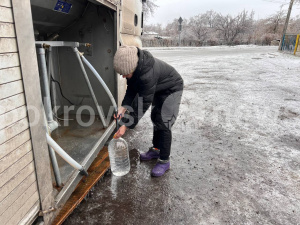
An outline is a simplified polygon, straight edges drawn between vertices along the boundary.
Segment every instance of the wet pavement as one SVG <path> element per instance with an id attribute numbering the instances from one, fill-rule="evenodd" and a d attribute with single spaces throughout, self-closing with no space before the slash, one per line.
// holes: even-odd
<path id="1" fill-rule="evenodd" d="M 223 47 L 219 48 L 183 49 L 150 49 L 155 56 L 170 63 L 181 73 L 185 81 L 184 93 L 179 117 L 173 129 L 173 140 L 171 158 L 171 169 L 162 178 L 152 178 L 149 174 L 156 161 L 140 162 L 138 151 L 146 151 L 151 144 L 152 128 L 149 111 L 134 130 L 128 131 L 124 137 L 128 142 L 130 150 L 131 170 L 129 174 L 123 177 L 116 177 L 109 173 L 94 187 L 87 198 L 77 208 L 66 221 L 65 225 L 86 224 L 288 224 L 300 224 L 300 99 L 299 58 L 277 52 L 275 47 Z"/>

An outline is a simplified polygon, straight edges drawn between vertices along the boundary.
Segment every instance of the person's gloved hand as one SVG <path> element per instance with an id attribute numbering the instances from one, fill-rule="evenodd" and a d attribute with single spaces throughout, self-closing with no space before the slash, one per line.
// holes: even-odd
<path id="1" fill-rule="evenodd" d="M 116 139 L 117 139 L 123 136 L 125 133 L 127 129 L 128 128 L 124 125 L 123 124 L 115 134 L 113 138 Z"/>
<path id="2" fill-rule="evenodd" d="M 122 118 L 123 116 L 124 118 L 124 115 L 127 109 L 121 106 L 118 110 L 118 115 L 117 116 L 118 120 Z M 114 119 L 116 119 L 116 115 L 114 115 Z"/>

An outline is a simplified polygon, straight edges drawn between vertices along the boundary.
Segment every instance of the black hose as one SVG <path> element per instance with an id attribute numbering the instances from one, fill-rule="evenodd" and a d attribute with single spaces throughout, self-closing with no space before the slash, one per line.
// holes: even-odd
<path id="1" fill-rule="evenodd" d="M 52 77 L 52 74 L 51 77 L 51 81 L 57 83 L 59 87 L 60 91 L 62 97 L 68 101 L 71 105 L 76 105 L 74 104 L 68 99 L 63 95 L 62 89 L 60 83 Z"/>

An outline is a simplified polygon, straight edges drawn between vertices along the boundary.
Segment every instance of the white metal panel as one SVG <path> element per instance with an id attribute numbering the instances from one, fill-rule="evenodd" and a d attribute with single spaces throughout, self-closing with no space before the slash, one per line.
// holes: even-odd
<path id="1" fill-rule="evenodd" d="M 1 144 L 12 138 L 23 131 L 29 128 L 28 119 L 29 118 L 25 118 L 8 127 L 0 131 L 0 144 Z"/>
<path id="2" fill-rule="evenodd" d="M 41 210 L 47 210 L 54 205 L 53 184 L 52 185 L 51 167 L 45 133 L 44 121 L 42 119 L 36 121 L 36 115 L 43 115 L 43 106 L 40 87 L 38 66 L 36 53 L 33 23 L 32 21 L 31 6 L 30 0 L 12 0 L 12 4 L 15 24 L 16 36 L 17 36 L 18 50 L 24 88 L 26 102 L 27 106 L 35 108 L 37 113 L 31 110 L 28 111 L 28 121 L 33 122 L 37 122 L 35 125 L 30 127 L 30 131 L 32 144 L 35 160 L 34 162 L 37 179 L 39 194 Z M 35 202 L 27 203 L 29 207 L 31 203 L 31 208 L 28 209 L 27 214 L 24 214 L 23 221 L 27 223 L 28 216 L 36 213 L 35 208 L 32 208 L 34 203 Z M 49 224 L 53 213 L 48 213 L 43 216 L 45 224 Z"/>
<path id="3" fill-rule="evenodd" d="M 27 213 L 19 223 L 18 221 L 18 225 L 29 225 L 33 224 L 34 220 L 36 219 L 38 214 L 40 210 L 40 204 L 38 200 L 34 205 Z"/>
<path id="4" fill-rule="evenodd" d="M 20 93 L 23 92 L 23 83 L 20 79 L 20 81 L 17 81 L 0 85 L 0 100 L 6 98 Z"/>
<path id="5" fill-rule="evenodd" d="M 0 180 L 0 187 L 3 186 L 13 177 L 20 171 L 24 168 L 31 162 L 33 161 L 33 155 L 31 149 L 28 151 L 29 150 L 25 148 L 27 147 L 26 145 L 24 149 L 22 149 L 25 153 L 27 150 L 27 153 L 15 163 L 9 167 L 4 171 L 0 174 L 1 179 Z M 7 162 L 5 166 L 7 166 L 8 163 Z M 5 158 L 3 160 L 5 163 Z"/>
<path id="6" fill-rule="evenodd" d="M 3 7 L 0 6 L 0 22 L 5 22 L 10 23 L 14 22 L 13 17 L 13 16 L 11 8 Z"/>
<path id="7" fill-rule="evenodd" d="M 142 4 L 140 0 L 125 0 L 127 1 L 122 1 L 122 10 L 121 27 L 120 32 L 123 34 L 127 34 L 136 36 L 140 36 L 142 31 L 141 24 L 142 26 Z M 135 14 L 137 17 L 138 21 L 137 25 L 135 25 Z"/>
<path id="8" fill-rule="evenodd" d="M 1 130 L 6 127 L 11 125 L 16 122 L 26 117 L 27 117 L 27 113 L 26 106 L 22 106 L 20 107 L 15 109 L 4 114 L 0 115 L 0 130 Z"/>
<path id="9" fill-rule="evenodd" d="M 34 164 L 32 161 L 30 164 L 29 164 L 16 175 L 10 179 L 11 180 L 4 185 L 5 186 L 0 187 L 0 193 L 1 193 L 0 197 L 0 201 L 1 201 L 5 198 L 19 185 L 32 173 L 35 171 Z"/>
<path id="10" fill-rule="evenodd" d="M 0 54 L 3 53 L 10 53 L 17 52 L 17 43 L 15 38 L 4 38 L 0 37 Z"/>
<path id="11" fill-rule="evenodd" d="M 140 38 L 139 36 L 135 36 L 127 34 L 121 34 L 121 37 L 124 45 L 133 46 L 139 47 L 140 48 L 142 47 L 142 43 Z"/>
<path id="12" fill-rule="evenodd" d="M 3 53 L 5 54 L 0 54 L 0 69 L 8 68 L 12 67 L 16 67 L 20 65 L 19 62 L 19 58 L 17 53 Z"/>
<path id="13" fill-rule="evenodd" d="M 0 2 L 0 6 L 9 7 L 11 7 L 11 0 L 1 0 Z"/>
<path id="14" fill-rule="evenodd" d="M 1 115 L 5 113 L 21 106 L 25 104 L 25 100 L 24 93 L 21 93 L 16 95 L 0 100 L 0 115 Z"/>
<path id="15" fill-rule="evenodd" d="M 24 190 L 27 190 L 32 184 L 36 182 L 36 177 L 34 173 L 32 173 L 19 185 L 4 199 L 0 202 L 0 215 L 2 215 L 4 211 L 6 211 L 24 192 Z"/>
<path id="16" fill-rule="evenodd" d="M 14 24 L 10 23 L 6 23 L 0 22 L 0 37 L 7 37 L 7 38 L 11 37 L 15 37 L 16 36 L 15 33 Z"/>
<path id="17" fill-rule="evenodd" d="M 28 129 L 27 129 L 6 142 L 0 145 L 0 159 L 2 158 L 17 148 L 23 144 L 27 141 L 30 140 L 30 134 Z"/>
<path id="18" fill-rule="evenodd" d="M 20 67 L 16 67 L 12 68 L 2 69 L 0 71 L 0 84 L 8 83 L 14 81 L 20 80 L 22 78 L 21 75 Z"/>
<path id="19" fill-rule="evenodd" d="M 37 216 L 40 204 L 35 171 L 35 165 L 33 160 L 32 141 L 30 138 L 29 125 L 27 115 L 22 77 L 15 29 L 12 6 L 12 0 L 0 0 L 0 218 L 1 224 L 17 224 L 21 221 L 27 223 Z M 26 57 L 32 60 L 35 56 L 27 51 Z M 27 29 L 24 26 L 21 28 L 33 34 L 33 29 Z M 27 9 L 26 13 L 30 19 L 27 21 L 31 22 L 31 14 Z M 29 41 L 23 37 L 21 42 L 25 44 Z M 17 1 L 20 7 L 24 1 Z M 25 13 L 25 8 L 20 9 Z"/>
<path id="20" fill-rule="evenodd" d="M 26 154 L 31 151 L 32 147 L 31 143 L 32 142 L 28 141 L 22 145 L 12 152 L 1 159 L 0 160 L 0 175 L 2 179 L 5 176 L 1 176 L 1 173 L 4 171 L 8 172 L 8 170 L 11 170 L 10 167 L 12 168 L 17 167 L 13 165 L 16 164 L 19 166 L 20 166 L 20 161 L 24 159 L 22 157 Z M 5 182 L 1 180 L 0 182 L 0 186 L 2 186 L 1 183 L 2 182 L 6 183 Z M 20 168 L 15 168 L 17 169 L 16 171 L 20 170 Z"/>
<path id="21" fill-rule="evenodd" d="M 3 224 L 8 224 L 15 225 L 25 216 L 28 211 L 34 204 L 39 198 L 37 190 L 37 186 L 34 182 L 28 189 L 24 191 L 24 192 L 15 203 L 8 208 L 0 217 Z"/>

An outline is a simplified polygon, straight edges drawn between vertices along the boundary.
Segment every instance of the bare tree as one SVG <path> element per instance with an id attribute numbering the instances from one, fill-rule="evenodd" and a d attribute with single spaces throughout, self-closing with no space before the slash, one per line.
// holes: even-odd
<path id="1" fill-rule="evenodd" d="M 144 25 L 144 31 L 147 32 L 155 32 L 159 34 L 157 35 L 162 35 L 164 31 L 163 26 L 162 28 L 162 24 L 152 24 L 148 25 Z"/>
<path id="2" fill-rule="evenodd" d="M 159 6 L 154 3 L 156 0 L 147 0 L 147 1 L 143 3 L 143 7 L 144 17 L 146 21 L 148 17 L 149 19 L 149 16 L 154 14 L 154 12 L 158 7 Z"/>
<path id="3" fill-rule="evenodd" d="M 204 14 L 204 15 L 208 24 L 210 28 L 213 28 L 215 26 L 215 22 L 217 14 L 217 13 L 212 10 L 208 11 Z"/>
<path id="4" fill-rule="evenodd" d="M 244 11 L 240 13 L 235 17 L 230 16 L 232 15 L 223 16 L 220 14 L 217 15 L 216 20 L 216 24 L 215 29 L 216 29 L 227 44 L 233 44 L 240 35 L 250 31 L 253 25 L 253 21 L 254 12 L 248 13 L 248 12 L 244 10 Z"/>
<path id="5" fill-rule="evenodd" d="M 164 35 L 169 36 L 174 38 L 178 36 L 179 35 L 178 26 L 178 19 L 176 19 L 178 18 L 174 19 L 172 23 L 167 24 L 164 31 Z M 182 27 L 184 31 L 185 28 L 184 23 Z"/>
<path id="6" fill-rule="evenodd" d="M 202 41 L 206 41 L 206 40 L 208 36 L 209 30 L 210 28 L 207 19 L 204 15 L 198 14 L 200 15 L 195 16 L 191 18 L 188 24 L 189 29 L 191 32 L 192 36 L 194 36 L 197 40 Z"/>
<path id="7" fill-rule="evenodd" d="M 214 33 L 214 29 L 216 21 L 217 13 L 211 10 L 212 11 L 207 11 L 206 13 L 202 14 L 200 14 L 189 19 L 188 28 L 191 35 L 191 37 L 195 38 L 200 41 L 203 42 L 203 41 L 207 41 L 207 39 L 211 38 L 212 34 Z"/>
<path id="8" fill-rule="evenodd" d="M 295 18 L 292 18 L 289 23 L 289 26 L 287 32 L 290 33 L 299 33 L 300 29 L 300 16 L 299 16 Z"/>
<path id="9" fill-rule="evenodd" d="M 274 14 L 267 18 L 265 21 L 266 22 L 265 27 L 267 28 L 266 32 L 275 34 L 278 33 L 279 30 L 282 30 L 286 15 L 286 11 L 284 10 L 283 9 L 282 5 L 279 11 L 278 11 Z"/>
<path id="10" fill-rule="evenodd" d="M 191 46 L 209 45 L 226 44 L 232 45 L 233 44 L 247 44 L 270 45 L 275 40 L 280 40 L 286 16 L 286 11 L 281 7 L 276 13 L 266 18 L 258 20 L 254 20 L 254 12 L 249 12 L 245 10 L 235 16 L 229 15 L 224 16 L 213 11 L 207 11 L 206 13 L 197 15 L 183 21 L 182 26 L 181 39 L 183 40 L 183 44 Z M 162 37 L 171 40 L 174 45 L 179 38 L 178 23 L 178 17 L 164 27 L 158 24 L 150 26 L 145 26 L 145 30 L 157 32 Z M 295 33 L 299 33 L 300 27 L 300 16 L 290 19 L 288 30 L 288 32 Z M 291 0 L 278 0 L 287 2 Z"/>

